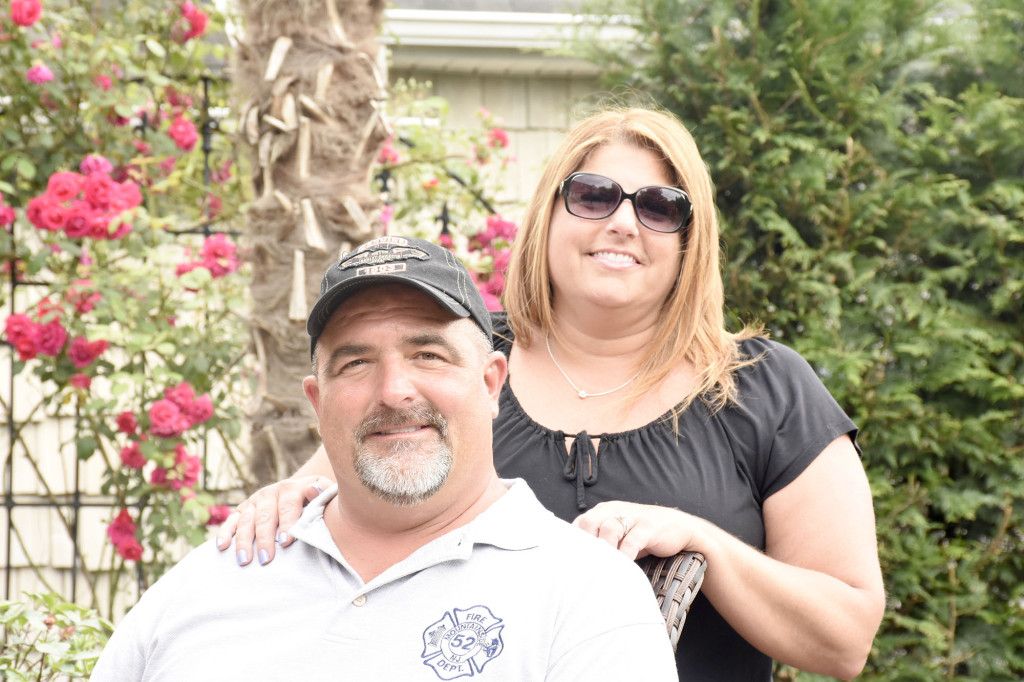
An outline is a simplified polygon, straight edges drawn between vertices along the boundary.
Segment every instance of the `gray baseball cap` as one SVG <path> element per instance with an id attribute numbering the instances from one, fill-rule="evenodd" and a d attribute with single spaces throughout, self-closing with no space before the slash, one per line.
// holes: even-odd
<path id="1" fill-rule="evenodd" d="M 308 317 L 307 330 L 310 336 L 311 357 L 318 338 L 336 309 L 352 294 L 366 287 L 379 284 L 398 283 L 413 286 L 430 295 L 441 307 L 462 318 L 470 317 L 484 332 L 489 340 L 492 335 L 490 316 L 482 297 L 467 269 L 451 251 L 424 239 L 408 237 L 388 236 L 371 240 L 348 253 L 327 269 L 321 284 L 321 292 Z"/>

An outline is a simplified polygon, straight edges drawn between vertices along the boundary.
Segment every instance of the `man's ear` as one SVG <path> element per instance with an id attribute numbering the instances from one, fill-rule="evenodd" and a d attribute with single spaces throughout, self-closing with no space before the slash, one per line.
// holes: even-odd
<path id="1" fill-rule="evenodd" d="M 506 379 L 508 371 L 507 366 L 507 360 L 503 354 L 498 351 L 494 351 L 488 356 L 485 367 L 484 374 L 484 379 L 491 402 L 492 410 L 492 419 L 498 416 L 500 393 Z"/>
<path id="2" fill-rule="evenodd" d="M 305 377 L 303 380 L 303 389 L 306 396 L 318 417 L 319 420 L 319 387 L 316 377 L 311 375 Z"/>

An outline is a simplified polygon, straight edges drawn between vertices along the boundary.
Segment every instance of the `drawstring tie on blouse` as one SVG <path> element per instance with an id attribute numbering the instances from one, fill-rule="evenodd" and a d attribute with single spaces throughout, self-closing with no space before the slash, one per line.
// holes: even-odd
<path id="1" fill-rule="evenodd" d="M 563 477 L 569 482 L 575 481 L 577 509 L 583 511 L 587 509 L 585 487 L 593 485 L 597 482 L 599 473 L 598 456 L 591 439 L 585 430 L 576 435 L 563 469 Z"/>

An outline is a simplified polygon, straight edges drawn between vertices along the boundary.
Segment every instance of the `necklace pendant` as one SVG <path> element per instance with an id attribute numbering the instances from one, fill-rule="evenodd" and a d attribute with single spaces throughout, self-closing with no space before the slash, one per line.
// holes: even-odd
<path id="1" fill-rule="evenodd" d="M 583 389 L 579 390 L 577 395 L 580 399 L 584 399 L 590 396 L 586 393 Z"/>

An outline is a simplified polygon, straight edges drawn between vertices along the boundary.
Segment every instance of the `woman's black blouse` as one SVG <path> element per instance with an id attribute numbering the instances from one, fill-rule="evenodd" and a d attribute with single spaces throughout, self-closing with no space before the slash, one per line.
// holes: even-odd
<path id="1" fill-rule="evenodd" d="M 743 354 L 761 359 L 737 373 L 738 402 L 713 414 L 698 399 L 679 417 L 679 435 L 674 434 L 669 420 L 660 419 L 636 429 L 619 433 L 590 434 L 552 431 L 534 422 L 519 404 L 507 381 L 501 392 L 499 416 L 494 420 L 494 453 L 496 468 L 502 478 L 525 478 L 543 505 L 567 522 L 602 501 L 619 500 L 679 508 L 707 520 L 762 551 L 766 547 L 762 511 L 763 501 L 795 479 L 833 439 L 847 433 L 856 444 L 857 427 L 837 404 L 807 362 L 794 351 L 778 343 L 760 338 L 740 342 Z M 682 680 L 768 680 L 771 676 L 772 660 L 749 645 L 719 615 L 701 594 L 692 606 L 677 651 L 677 663 Z M 507 356 L 514 338 L 502 313 L 492 314 L 495 347 Z M 573 573 L 586 567 L 552 567 L 552 580 L 572 580 Z M 551 382 L 564 380 L 554 373 Z M 600 441 L 596 451 L 590 439 Z"/>

